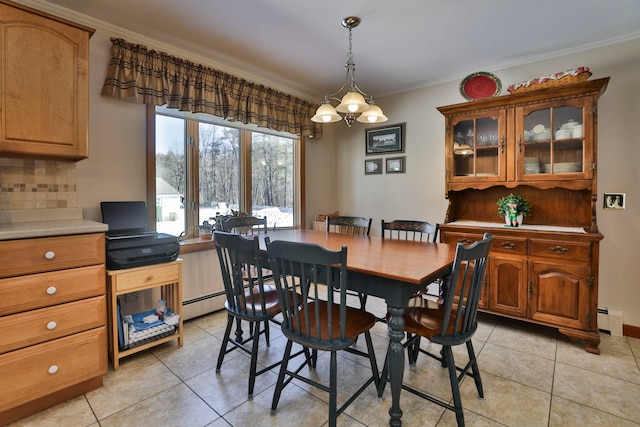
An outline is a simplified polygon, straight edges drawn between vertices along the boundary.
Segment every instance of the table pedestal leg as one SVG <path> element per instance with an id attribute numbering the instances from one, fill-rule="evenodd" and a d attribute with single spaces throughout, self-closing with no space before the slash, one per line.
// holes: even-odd
<path id="1" fill-rule="evenodd" d="M 390 345 L 388 349 L 389 379 L 392 397 L 392 405 L 389 411 L 390 418 L 389 425 L 393 427 L 400 427 L 402 424 L 401 420 L 402 414 L 400 407 L 400 396 L 403 378 L 404 366 L 404 349 L 402 343 L 404 336 L 404 320 L 403 316 L 405 311 L 404 307 L 399 308 L 395 307 L 389 307 L 390 318 L 388 325 L 388 332 L 390 340 Z"/>

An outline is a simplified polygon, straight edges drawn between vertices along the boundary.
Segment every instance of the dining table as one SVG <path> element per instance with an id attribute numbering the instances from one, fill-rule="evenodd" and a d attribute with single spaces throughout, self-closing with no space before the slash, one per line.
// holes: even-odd
<path id="1" fill-rule="evenodd" d="M 261 249 L 266 250 L 265 237 L 272 241 L 280 240 L 316 244 L 332 250 L 338 250 L 343 246 L 347 246 L 347 269 L 348 273 L 347 288 L 384 299 L 388 310 L 388 333 L 390 341 L 387 355 L 389 366 L 389 382 L 391 391 L 392 403 L 389 413 L 390 417 L 389 426 L 401 427 L 402 411 L 400 407 L 400 395 L 402 386 L 405 360 L 402 342 L 404 335 L 404 317 L 405 307 L 414 294 L 436 280 L 447 277 L 451 270 L 455 256 L 456 246 L 451 244 L 384 239 L 378 236 L 359 236 L 334 233 L 318 230 L 296 229 L 270 230 L 260 239 Z"/>

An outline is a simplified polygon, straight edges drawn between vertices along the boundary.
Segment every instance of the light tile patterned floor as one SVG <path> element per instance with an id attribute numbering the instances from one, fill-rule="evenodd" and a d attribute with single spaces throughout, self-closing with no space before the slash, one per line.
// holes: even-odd
<path id="1" fill-rule="evenodd" d="M 121 360 L 120 370 L 106 373 L 103 387 L 12 424 L 11 427 L 26 426 L 207 426 L 214 427 L 277 426 L 318 427 L 328 425 L 327 394 L 297 381 L 285 388 L 276 412 L 272 415 L 270 407 L 278 370 L 257 377 L 253 399 L 247 399 L 248 356 L 238 352 L 228 353 L 220 373 L 216 373 L 215 366 L 226 321 L 226 313 L 221 311 L 185 322 L 185 346 L 178 348 L 175 341 Z M 482 316 L 480 326 L 473 341 L 478 355 L 486 399 L 479 401 L 472 381 L 466 379 L 461 387 L 467 426 L 640 426 L 640 339 L 602 335 L 601 355 L 586 354 L 581 343 L 562 336 L 552 329 L 491 316 Z M 380 400 L 371 385 L 338 419 L 338 426 L 388 426 L 389 387 Z M 402 392 L 403 426 L 456 426 L 453 413 L 408 393 Z M 435 360 L 422 356 L 415 367 L 405 367 L 405 381 L 440 397 L 451 398 L 447 374 Z M 339 358 L 339 404 L 354 387 L 354 380 L 367 374 L 366 360 L 350 355 Z M 286 342 L 276 325 L 271 324 L 271 346 L 261 345 L 259 363 L 266 365 L 280 359 Z M 373 338 L 379 364 L 383 364 L 387 343 L 386 324 L 375 325 Z M 371 297 L 366 308 L 378 314 L 384 312 L 384 303 Z M 321 355 L 315 375 L 326 379 L 326 355 Z M 358 346 L 365 346 L 364 340 L 359 340 Z"/>

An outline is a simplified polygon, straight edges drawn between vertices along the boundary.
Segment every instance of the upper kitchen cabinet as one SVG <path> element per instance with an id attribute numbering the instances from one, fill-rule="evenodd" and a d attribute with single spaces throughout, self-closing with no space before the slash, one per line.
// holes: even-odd
<path id="1" fill-rule="evenodd" d="M 574 190 L 593 190 L 596 165 L 596 111 L 597 99 L 605 91 L 609 78 L 605 78 L 565 86 L 539 90 L 437 108 L 446 117 L 446 178 L 447 192 L 471 188 L 482 189 L 497 185 L 512 187 L 525 184 L 541 188 L 559 187 Z"/>
<path id="2" fill-rule="evenodd" d="M 89 40 L 94 30 L 8 1 L 0 0 L 0 156 L 27 157 L 79 160 L 88 157 L 88 84 Z"/>

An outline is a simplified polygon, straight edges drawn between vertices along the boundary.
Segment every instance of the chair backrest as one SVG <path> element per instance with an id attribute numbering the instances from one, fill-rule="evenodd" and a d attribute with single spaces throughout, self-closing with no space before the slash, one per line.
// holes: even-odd
<path id="1" fill-rule="evenodd" d="M 267 217 L 260 218 L 249 216 L 246 217 L 230 217 L 222 220 L 221 225 L 221 231 L 230 232 L 243 235 L 249 235 L 267 233 Z"/>
<path id="2" fill-rule="evenodd" d="M 401 240 L 410 240 L 426 242 L 436 242 L 439 229 L 439 225 L 422 221 L 406 220 L 396 220 L 389 222 L 381 221 L 382 238 Z"/>
<path id="3" fill-rule="evenodd" d="M 363 217 L 351 216 L 338 216 L 334 217 L 326 217 L 326 232 L 333 232 L 343 234 L 348 234 L 369 236 L 372 219 Z"/>
<path id="4" fill-rule="evenodd" d="M 227 300 L 226 305 L 228 310 L 237 315 L 249 318 L 265 318 L 269 317 L 265 307 L 263 272 L 261 255 L 259 245 L 259 237 L 248 238 L 238 234 L 215 231 L 214 238 Z"/>
<path id="5" fill-rule="evenodd" d="M 445 345 L 456 345 L 468 341 L 477 328 L 477 311 L 482 289 L 485 279 L 486 264 L 493 237 L 489 233 L 485 233 L 482 240 L 465 247 L 463 243 L 458 243 L 449 283 L 444 300 L 444 315 L 441 333 L 433 337 L 433 341 Z M 455 295 L 459 291 L 457 302 Z"/>
<path id="6" fill-rule="evenodd" d="M 267 250 L 277 289 L 283 315 L 282 330 L 285 336 L 303 345 L 308 344 L 314 348 L 347 347 L 355 341 L 346 337 L 346 308 L 347 248 L 343 245 L 340 251 L 332 251 L 316 244 L 281 241 L 270 242 L 267 237 Z M 333 328 L 328 326 L 339 324 L 339 332 L 334 336 Z M 338 294 L 337 300 L 334 294 Z"/>

